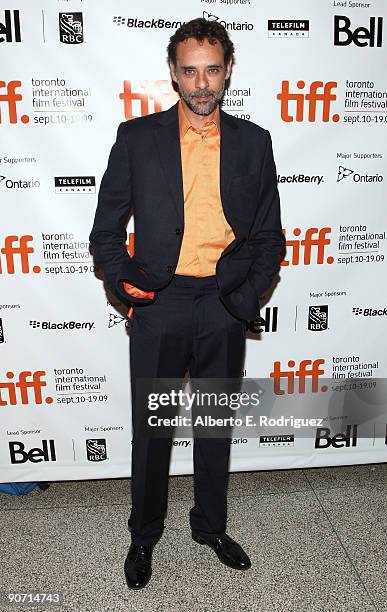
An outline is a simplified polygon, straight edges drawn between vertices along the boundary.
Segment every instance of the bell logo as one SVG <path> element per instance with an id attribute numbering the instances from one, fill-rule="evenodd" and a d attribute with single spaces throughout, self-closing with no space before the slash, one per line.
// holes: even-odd
<path id="1" fill-rule="evenodd" d="M 359 47 L 363 47 L 367 46 L 372 47 L 382 47 L 383 25 L 383 17 L 370 17 L 369 28 L 363 27 L 359 27 L 351 31 L 351 22 L 350 17 L 334 15 L 334 46 L 347 46 L 353 43 Z"/>
<path id="2" fill-rule="evenodd" d="M 357 446 L 357 426 L 356 423 L 353 427 L 352 434 L 351 433 L 352 426 L 348 425 L 346 428 L 346 433 L 339 433 L 331 437 L 330 435 L 331 431 L 329 428 L 317 428 L 315 442 L 315 449 L 327 448 L 331 446 L 334 448 L 340 448 L 344 447 Z"/>
<path id="3" fill-rule="evenodd" d="M 178 100 L 178 96 L 172 87 L 170 82 L 166 80 L 159 80 L 151 83 L 146 80 L 138 82 L 139 87 L 137 91 L 133 91 L 132 86 L 132 82 L 128 80 L 124 80 L 124 85 L 123 92 L 119 94 L 119 98 L 124 101 L 124 111 L 125 119 L 129 120 L 139 116 L 145 116 L 153 112 L 159 112 L 166 109 Z M 138 114 L 135 114 L 135 102 Z"/>
<path id="4" fill-rule="evenodd" d="M 56 461 L 56 454 L 54 440 L 42 440 L 42 448 L 33 448 L 28 451 L 25 451 L 25 446 L 22 442 L 14 441 L 9 442 L 10 456 L 11 464 L 21 464 L 29 462 L 34 463 L 39 463 L 43 461 Z"/>
<path id="5" fill-rule="evenodd" d="M 304 236 L 301 240 L 302 230 L 296 227 L 293 231 L 293 235 L 297 239 L 288 239 L 286 242 L 287 249 L 291 248 L 291 261 L 284 259 L 280 264 L 281 266 L 300 265 L 300 259 L 302 256 L 302 265 L 309 265 L 313 263 L 320 265 L 325 263 L 332 264 L 334 260 L 333 256 L 328 256 L 325 260 L 325 248 L 332 242 L 327 236 L 331 231 L 330 227 L 322 228 L 308 228 L 305 232 Z M 312 253 L 315 253 L 314 261 L 312 263 Z M 286 231 L 284 228 L 283 231 L 286 237 Z"/>
<path id="6" fill-rule="evenodd" d="M 270 332 L 277 332 L 278 326 L 278 307 L 265 307 L 265 316 L 260 316 L 257 320 L 253 321 L 249 321 L 247 325 L 247 329 L 254 333 L 258 334 L 264 331 L 267 333 Z"/>
<path id="7" fill-rule="evenodd" d="M 273 371 L 269 374 L 274 382 L 273 388 L 275 395 L 294 394 L 295 390 L 295 379 L 298 378 L 298 393 L 305 393 L 306 379 L 310 378 L 312 383 L 311 390 L 314 394 L 319 391 L 326 392 L 328 388 L 325 384 L 319 389 L 318 384 L 319 378 L 324 375 L 325 370 L 319 367 L 325 363 L 325 359 L 306 359 L 301 361 L 297 370 L 282 370 L 280 361 L 274 361 Z M 290 360 L 286 363 L 288 368 L 294 368 L 296 364 L 295 360 Z M 286 379 L 286 390 L 281 388 L 281 383 L 282 379 Z"/>
<path id="8" fill-rule="evenodd" d="M 15 274 L 16 267 L 14 263 L 18 262 L 18 269 L 24 274 L 29 274 L 31 271 L 29 256 L 34 252 L 34 248 L 28 244 L 34 239 L 31 235 L 17 236 L 15 235 L 5 236 L 4 242 L 4 246 L 0 248 L 0 274 Z M 37 265 L 32 267 L 32 273 L 37 274 L 41 272 L 41 267 Z"/>
<path id="9" fill-rule="evenodd" d="M 337 87 L 337 82 L 332 81 L 325 83 L 322 81 L 313 81 L 310 85 L 309 93 L 290 93 L 289 82 L 287 79 L 282 82 L 282 88 L 281 92 L 277 94 L 277 98 L 281 103 L 281 117 L 284 122 L 291 122 L 295 121 L 300 122 L 306 121 L 311 122 L 316 122 L 316 117 L 317 105 L 322 106 L 322 121 L 327 122 L 331 121 L 336 122 L 340 121 L 340 117 L 337 113 L 330 116 L 331 102 L 336 100 L 337 96 L 331 92 Z M 289 113 L 290 102 L 295 102 L 295 117 Z M 302 91 L 305 87 L 305 82 L 301 80 L 297 82 L 297 88 Z M 304 117 L 305 106 L 307 106 L 308 114 L 306 120 Z"/>
<path id="10" fill-rule="evenodd" d="M 16 89 L 21 86 L 21 81 L 14 80 L 8 82 L 0 81 L 0 126 L 3 122 L 2 108 L 3 108 L 5 102 L 7 106 L 9 123 L 12 124 L 18 123 L 17 106 L 17 102 L 20 102 L 23 98 L 22 93 L 16 93 Z M 29 115 L 21 115 L 20 121 L 25 124 L 29 122 Z M 1 92 L 6 88 L 6 93 Z"/>
<path id="11" fill-rule="evenodd" d="M 47 404 L 53 404 L 53 398 L 49 396 L 43 399 L 42 389 L 48 385 L 44 380 L 46 373 L 45 371 L 24 371 L 20 372 L 18 377 L 15 381 L 15 373 L 9 370 L 6 374 L 7 381 L 2 382 L 0 378 L 0 406 L 16 406 L 17 404 L 28 405 L 32 404 L 41 405 L 43 401 Z"/>

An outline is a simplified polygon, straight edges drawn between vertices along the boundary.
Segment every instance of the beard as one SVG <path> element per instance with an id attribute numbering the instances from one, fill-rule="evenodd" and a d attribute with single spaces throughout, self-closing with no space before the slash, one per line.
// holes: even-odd
<path id="1" fill-rule="evenodd" d="M 193 113 L 200 115 L 210 115 L 214 110 L 223 97 L 225 90 L 225 80 L 223 81 L 221 89 L 217 90 L 212 90 L 208 89 L 195 91 L 188 93 L 182 86 L 178 79 L 177 81 L 178 89 L 181 96 Z M 209 100 L 203 101 L 202 98 L 209 98 Z"/>

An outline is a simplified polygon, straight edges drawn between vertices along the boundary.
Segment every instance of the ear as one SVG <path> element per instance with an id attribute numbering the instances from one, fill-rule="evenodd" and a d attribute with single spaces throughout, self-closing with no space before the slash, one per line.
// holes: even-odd
<path id="1" fill-rule="evenodd" d="M 169 66 L 171 78 L 173 81 L 177 83 L 177 80 L 175 67 L 172 62 L 169 62 Z"/>
<path id="2" fill-rule="evenodd" d="M 232 60 L 231 58 L 228 64 L 227 63 L 226 72 L 226 80 L 230 78 L 232 70 Z"/>

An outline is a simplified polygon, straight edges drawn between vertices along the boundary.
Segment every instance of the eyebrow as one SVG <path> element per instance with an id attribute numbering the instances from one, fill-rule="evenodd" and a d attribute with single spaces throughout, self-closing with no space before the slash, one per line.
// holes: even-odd
<path id="1" fill-rule="evenodd" d="M 215 65 L 210 65 L 206 67 L 208 68 L 223 68 L 223 65 L 221 64 L 213 64 Z M 184 69 L 194 69 L 197 67 L 190 65 L 182 65 L 181 68 Z"/>

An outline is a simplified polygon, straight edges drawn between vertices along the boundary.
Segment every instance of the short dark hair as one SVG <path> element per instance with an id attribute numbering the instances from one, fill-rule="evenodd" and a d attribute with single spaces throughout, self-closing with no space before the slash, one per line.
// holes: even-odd
<path id="1" fill-rule="evenodd" d="M 217 21 L 207 20 L 203 18 L 198 18 L 185 23 L 177 29 L 170 39 L 167 47 L 168 61 L 176 67 L 176 51 L 178 43 L 182 42 L 190 38 L 194 38 L 199 41 L 207 39 L 210 44 L 215 44 L 217 41 L 221 43 L 224 53 L 224 61 L 226 66 L 229 63 L 230 59 L 234 60 L 234 46 L 224 26 Z"/>

